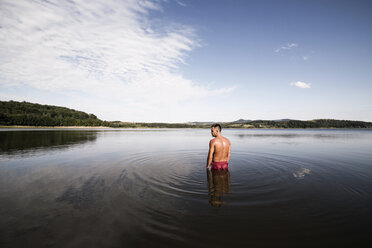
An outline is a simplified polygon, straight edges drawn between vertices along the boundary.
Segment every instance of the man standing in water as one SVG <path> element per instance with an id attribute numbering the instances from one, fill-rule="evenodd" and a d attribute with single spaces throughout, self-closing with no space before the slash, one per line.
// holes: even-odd
<path id="1" fill-rule="evenodd" d="M 212 165 L 211 169 L 214 170 L 222 170 L 220 169 L 227 170 L 228 168 L 228 164 L 231 154 L 231 144 L 229 140 L 221 135 L 221 131 L 222 129 L 220 124 L 213 124 L 211 127 L 211 133 L 213 137 L 216 137 L 214 139 L 210 140 L 209 147 L 209 151 L 208 155 L 206 168 L 208 169 L 212 161 Z"/>

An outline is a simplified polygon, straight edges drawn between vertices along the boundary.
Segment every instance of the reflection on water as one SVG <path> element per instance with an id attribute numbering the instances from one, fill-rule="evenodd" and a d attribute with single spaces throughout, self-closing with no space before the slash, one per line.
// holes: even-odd
<path id="1" fill-rule="evenodd" d="M 293 130 L 224 130 L 224 135 L 230 139 L 233 149 L 228 171 L 204 171 L 210 136 L 209 130 L 107 130 L 95 131 L 49 131 L 2 133 L 0 157 L 0 247 L 213 247 L 366 247 L 370 239 L 372 214 L 370 210 L 372 206 L 372 131 L 328 130 L 311 131 Z M 289 142 L 285 135 L 292 135 Z M 252 133 L 263 134 L 250 137 Z M 269 137 L 272 132 L 278 136 Z"/>
<path id="2" fill-rule="evenodd" d="M 0 153 L 21 155 L 22 154 L 32 153 L 39 149 L 46 150 L 65 149 L 72 145 L 83 144 L 87 142 L 94 142 L 97 137 L 97 132 L 87 131 L 24 131 L 18 130 L 20 131 L 0 131 Z"/>
<path id="3" fill-rule="evenodd" d="M 225 194 L 230 192 L 230 172 L 227 170 L 208 170 L 207 168 L 207 177 L 209 189 L 209 193 L 211 197 L 209 201 L 212 206 L 220 207 L 221 205 L 227 203 L 222 200 L 222 196 L 226 195 Z"/>
<path id="4" fill-rule="evenodd" d="M 300 179 L 302 179 L 306 176 L 304 175 L 310 174 L 310 170 L 306 168 L 301 168 L 301 169 L 294 171 L 293 174 L 294 177 Z"/>

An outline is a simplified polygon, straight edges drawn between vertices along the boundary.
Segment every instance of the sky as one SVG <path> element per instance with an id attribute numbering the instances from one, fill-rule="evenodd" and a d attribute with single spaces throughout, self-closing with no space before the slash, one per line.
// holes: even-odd
<path id="1" fill-rule="evenodd" d="M 95 114 L 99 119 L 111 121 L 148 122 L 234 121 L 239 119 L 264 120 L 285 119 L 311 120 L 321 118 L 372 121 L 372 14 L 372 1 L 333 1 L 327 0 L 301 1 L 197 0 L 70 0 L 62 1 L 0 0 L 0 101 L 14 100 L 67 107 Z"/>

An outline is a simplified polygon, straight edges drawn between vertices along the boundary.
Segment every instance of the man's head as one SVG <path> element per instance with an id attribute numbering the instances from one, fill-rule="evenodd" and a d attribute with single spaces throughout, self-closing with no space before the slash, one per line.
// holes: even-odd
<path id="1" fill-rule="evenodd" d="M 222 128 L 220 124 L 216 123 L 212 125 L 211 128 L 211 133 L 213 137 L 217 137 L 217 135 L 221 133 Z"/>

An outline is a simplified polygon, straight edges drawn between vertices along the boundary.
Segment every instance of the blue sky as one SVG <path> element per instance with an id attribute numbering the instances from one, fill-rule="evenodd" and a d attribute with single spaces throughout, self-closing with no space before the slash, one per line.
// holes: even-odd
<path id="1" fill-rule="evenodd" d="M 1 0 L 0 8 L 0 99 L 25 101 L 64 106 L 92 113 L 105 120 L 161 122 L 214 121 L 233 121 L 239 119 L 276 119 L 287 118 L 305 120 L 324 118 L 372 121 L 372 103 L 369 99 L 372 91 L 372 1 L 193 1 L 179 0 L 157 1 L 20 1 Z"/>

